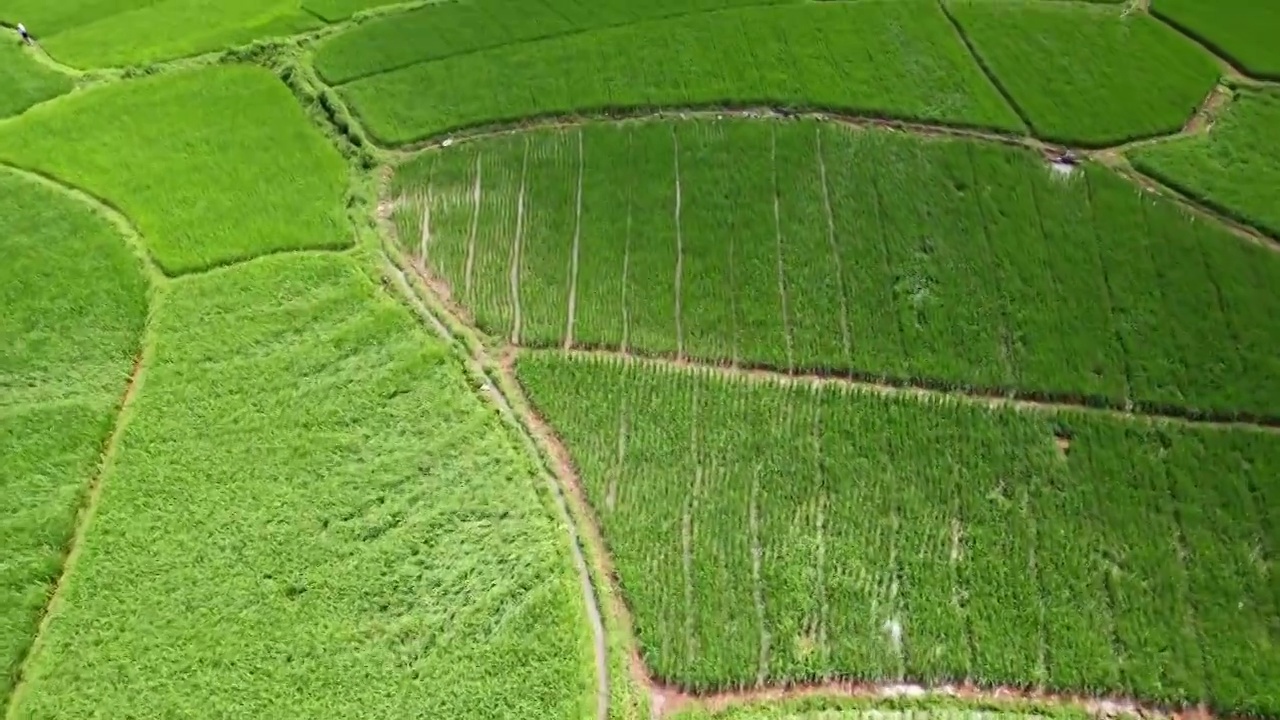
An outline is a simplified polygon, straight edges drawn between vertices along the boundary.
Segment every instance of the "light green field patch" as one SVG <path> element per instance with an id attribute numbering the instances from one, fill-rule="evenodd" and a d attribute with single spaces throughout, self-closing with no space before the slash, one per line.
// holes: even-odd
<path id="1" fill-rule="evenodd" d="M 25 719 L 126 715 L 142 707 L 155 716 L 336 717 L 403 718 L 424 712 L 450 718 L 582 718 L 593 708 L 594 674 L 581 590 L 569 558 L 566 531 L 550 518 L 537 462 L 523 451 L 497 412 L 473 393 L 467 375 L 448 347 L 427 334 L 346 257 L 326 253 L 270 257 L 174 282 L 160 299 L 154 321 L 156 346 L 80 557 L 68 580 L 65 604 L 48 629 L 16 712 Z"/>
<path id="2" fill-rule="evenodd" d="M 1143 13 L 1127 13 L 1118 7 L 1046 2 L 994 2 L 990 0 L 956 0 L 948 5 L 978 55 L 1023 112 L 1037 138 L 1078 145 L 1102 146 L 1179 130 L 1216 83 L 1219 73 L 1212 58 L 1176 31 Z"/>
<path id="3" fill-rule="evenodd" d="M 298 8 L 296 0 L 165 0 L 157 3 L 107 16 L 90 23 L 79 25 L 42 40 L 42 44 L 52 56 L 70 65 L 88 68 L 136 65 L 199 54 L 267 37 L 293 35 L 322 26 L 324 22 Z"/>
<path id="4" fill-rule="evenodd" d="M 0 119 L 24 112 L 30 107 L 70 91 L 73 85 L 71 78 L 34 60 L 19 43 L 6 39 L 0 40 Z"/>
<path id="5" fill-rule="evenodd" d="M 0 706 L 7 699 L 20 664 L 34 636 L 37 621 L 58 574 L 79 502 L 91 475 L 138 348 L 146 311 L 146 286 L 139 263 L 110 223 L 65 195 L 0 168 L 0 342 L 0 548 L 4 548 L 0 569 Z"/>
<path id="6" fill-rule="evenodd" d="M 1206 135 L 1178 139 L 1135 149 L 1130 155 L 1135 167 L 1205 204 L 1280 239 L 1280 92 L 1240 91 L 1236 98 Z"/>
<path id="7" fill-rule="evenodd" d="M 815 109 L 1017 131 L 1022 125 L 969 55 L 936 3 L 919 0 L 872 0 L 868 2 L 767 6 L 696 15 L 570 35 L 422 63 L 349 83 L 341 90 L 374 137 L 387 144 L 402 144 L 460 129 L 540 116 L 667 107 L 768 105 Z"/>
<path id="8" fill-rule="evenodd" d="M 0 158 L 50 175 L 106 199 L 135 221 L 157 263 L 167 274 L 181 274 L 285 249 L 346 247 L 351 241 L 351 231 L 341 210 L 348 171 L 340 155 L 311 124 L 286 87 L 266 69 L 243 66 L 223 66 L 157 76 L 100 87 L 39 107 L 0 129 Z"/>

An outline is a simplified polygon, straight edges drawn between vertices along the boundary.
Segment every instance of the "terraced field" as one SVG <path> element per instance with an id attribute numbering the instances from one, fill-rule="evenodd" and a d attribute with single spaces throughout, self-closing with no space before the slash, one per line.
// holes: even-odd
<path id="1" fill-rule="evenodd" d="M 30 30 L 0 42 L 0 653 L 0 696 L 8 719 L 107 717 L 731 719 L 1038 720 L 1122 715 L 1280 718 L 1280 215 L 1280 90 L 1272 6 L 1241 1 L 1057 2 L 1050 0 L 448 0 L 0 0 L 0 25 Z"/>

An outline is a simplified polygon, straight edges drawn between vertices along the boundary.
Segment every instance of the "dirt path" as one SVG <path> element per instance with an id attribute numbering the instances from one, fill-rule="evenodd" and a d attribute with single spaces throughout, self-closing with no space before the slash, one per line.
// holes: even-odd
<path id="1" fill-rule="evenodd" d="M 131 405 L 141 384 L 144 369 L 150 363 L 151 347 L 149 333 L 144 333 L 143 348 L 135 356 L 132 368 L 121 398 L 111 432 L 103 443 L 98 466 L 90 479 L 87 492 L 76 517 L 73 534 L 69 541 L 53 591 L 40 617 L 34 639 L 19 667 L 5 716 L 10 720 L 16 718 L 21 699 L 26 692 L 30 666 L 40 652 L 50 623 L 60 610 L 64 600 L 68 579 L 78 562 L 88 530 L 101 500 L 105 477 L 112 468 L 119 442 L 128 423 Z"/>

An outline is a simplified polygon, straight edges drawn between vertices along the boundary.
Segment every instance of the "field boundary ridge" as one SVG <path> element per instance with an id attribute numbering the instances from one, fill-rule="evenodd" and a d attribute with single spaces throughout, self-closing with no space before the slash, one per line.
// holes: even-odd
<path id="1" fill-rule="evenodd" d="M 604 361 L 638 365 L 672 372 L 705 373 L 729 380 L 815 388 L 841 388 L 856 392 L 885 396 L 956 402 L 1045 413 L 1068 411 L 1097 413 L 1130 420 L 1172 422 L 1211 427 L 1241 429 L 1280 434 L 1280 416 L 1257 416 L 1247 413 L 1229 413 L 1199 410 L 1131 401 L 1122 406 L 1106 398 L 1065 393 L 1031 392 L 1000 388 L 967 387 L 920 378 L 895 378 L 848 370 L 813 370 L 786 372 L 765 365 L 717 363 L 641 353 L 579 347 L 567 350 L 521 347 L 518 352 L 529 354 L 554 355 L 577 360 Z"/>

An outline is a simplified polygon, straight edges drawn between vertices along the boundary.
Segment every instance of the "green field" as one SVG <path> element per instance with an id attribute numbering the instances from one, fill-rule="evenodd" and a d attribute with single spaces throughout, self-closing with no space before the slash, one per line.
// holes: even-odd
<path id="1" fill-rule="evenodd" d="M 660 676 L 693 688 L 708 689 L 831 677 L 944 680 L 981 675 L 985 682 L 1023 687 L 1085 688 L 1176 702 L 1204 701 L 1223 711 L 1274 714 L 1280 710 L 1280 645 L 1272 640 L 1280 586 L 1260 561 L 1280 547 L 1275 524 L 1280 501 L 1280 436 L 1268 432 L 1228 431 L 1071 412 L 1033 414 L 958 402 L 888 398 L 836 389 L 723 380 L 713 375 L 534 354 L 520 357 L 520 381 L 569 446 L 617 564 L 646 663 Z M 1070 437 L 1065 456 L 1055 441 Z"/>
<path id="2" fill-rule="evenodd" d="M 518 718 L 562 720 L 1071 720 L 1117 716 L 1280 719 L 1280 63 L 1275 0 L 7 0 L 0 0 L 0 712 L 6 720 L 105 718 Z"/>
<path id="3" fill-rule="evenodd" d="M 614 0 L 579 4 L 560 0 L 481 0 L 477 2 L 436 2 L 420 9 L 376 19 L 326 41 L 316 50 L 315 67 L 325 80 L 337 84 L 428 61 L 545 38 L 608 27 L 628 25 L 662 17 L 701 14 L 734 7 L 784 4 L 795 0 L 652 0 L 642 3 Z M 319 0 L 342 3 L 348 0 Z"/>
<path id="4" fill-rule="evenodd" d="M 1036 137 L 1074 145 L 1103 146 L 1179 130 L 1213 87 L 1220 73 L 1211 58 L 1182 36 L 1146 14 L 1128 15 L 1118 6 L 1047 2 L 1030 5 L 989 0 L 953 0 L 948 6 L 979 57 L 1016 104 Z"/>
<path id="5" fill-rule="evenodd" d="M 1207 205 L 1280 239 L 1280 205 L 1276 201 L 1275 188 L 1280 187 L 1280 136 L 1275 132 L 1280 125 L 1280 92 L 1240 91 L 1209 134 L 1140 147 L 1129 154 L 1137 168 Z"/>
<path id="6" fill-rule="evenodd" d="M 512 122 L 523 118 L 618 110 L 632 112 L 663 107 L 768 105 L 827 110 L 1018 131 L 1021 124 L 967 52 L 937 4 L 921 0 L 871 0 L 867 2 L 768 6 L 689 16 L 544 40 L 417 64 L 345 84 L 341 90 L 376 140 L 397 145 L 470 127 Z M 841 53 L 843 47 L 859 48 L 856 53 Z"/>
<path id="7" fill-rule="evenodd" d="M 0 547 L 5 548 L 0 568 L 0 700 L 7 698 L 53 584 L 61 571 L 62 554 L 72 534 L 76 512 L 96 466 L 140 344 L 146 309 L 146 285 L 138 260 L 112 226 L 64 194 L 5 169 L 0 169 L 0 237 L 5 261 L 0 266 L 0 363 Z"/>
<path id="8" fill-rule="evenodd" d="M 54 70 L 41 65 L 22 49 L 18 43 L 0 42 L 0 119 L 19 114 L 34 105 L 48 100 L 71 90 L 73 82 L 70 78 Z"/>
<path id="9" fill-rule="evenodd" d="M 82 188 L 119 208 L 136 223 L 157 263 L 167 274 L 180 274 L 283 250 L 349 246 L 352 236 L 341 206 L 348 174 L 341 157 L 310 124 L 285 87 L 266 70 L 243 65 L 180 72 L 103 86 L 34 108 L 15 122 L 0 126 L 0 160 L 29 168 Z"/>
<path id="10" fill-rule="evenodd" d="M 1280 285 L 1280 257 L 1185 215 L 1172 203 L 1144 199 L 1127 182 L 1099 167 L 1063 180 L 1028 151 L 966 140 L 922 140 L 906 134 L 848 129 L 808 122 L 778 124 L 729 120 L 592 125 L 573 131 L 544 131 L 474 142 L 422 155 L 400 169 L 392 190 L 405 199 L 397 216 L 400 238 L 409 250 L 422 256 L 423 219 L 429 205 L 426 260 L 485 332 L 529 345 L 603 347 L 722 363 L 808 370 L 954 388 L 970 388 L 1117 406 L 1131 403 L 1193 414 L 1280 417 L 1280 337 L 1267 319 L 1279 311 L 1272 289 Z"/>
<path id="11" fill-rule="evenodd" d="M 155 351 L 60 614 L 50 627 L 17 706 L 21 718 L 119 716 L 141 706 L 158 716 L 243 714 L 258 717 L 401 717 L 425 706 L 445 717 L 581 717 L 582 689 L 592 681 L 577 581 L 564 551 L 565 535 L 551 520 L 538 494 L 538 470 L 510 438 L 495 411 L 469 392 L 466 375 L 448 348 L 419 329 L 406 310 L 383 295 L 349 260 L 332 254 L 272 257 L 174 283 L 160 296 L 152 330 Z"/>
<path id="12" fill-rule="evenodd" d="M 1275 29 L 1280 23 L 1280 4 L 1250 0 L 1218 0 L 1212 3 L 1201 0 L 1153 0 L 1151 8 L 1153 14 L 1169 22 L 1206 45 L 1250 75 L 1280 80 L 1280 49 L 1275 42 Z"/>

